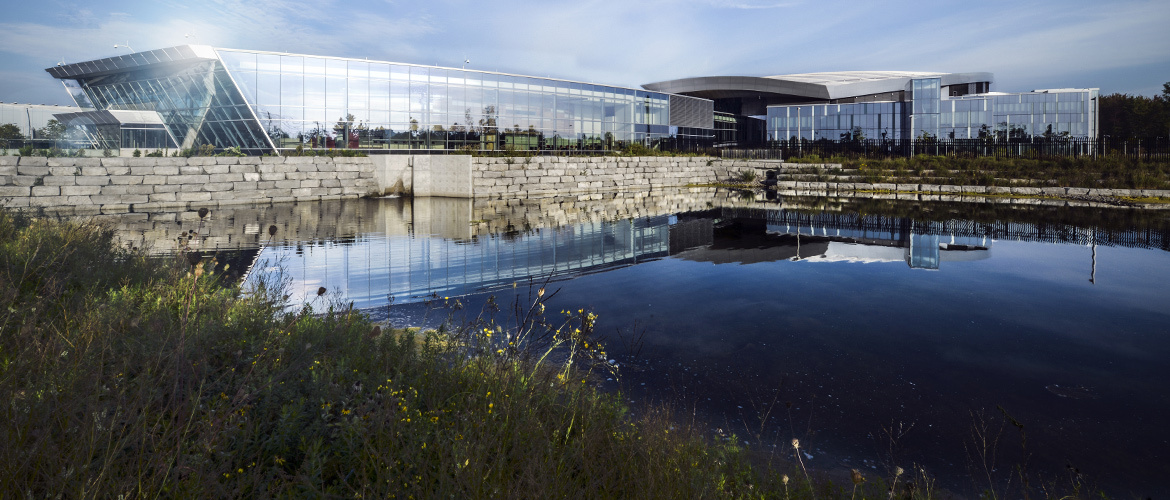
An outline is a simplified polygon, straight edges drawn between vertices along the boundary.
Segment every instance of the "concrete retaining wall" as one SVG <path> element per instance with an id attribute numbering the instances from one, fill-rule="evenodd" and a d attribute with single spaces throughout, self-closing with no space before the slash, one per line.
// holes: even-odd
<path id="1" fill-rule="evenodd" d="M 398 194 L 409 193 L 421 197 L 445 197 L 468 198 L 472 197 L 472 157 L 467 155 L 379 155 L 372 158 L 377 172 L 376 177 L 382 192 L 386 194 Z"/>
<path id="2" fill-rule="evenodd" d="M 704 157 L 478 157 L 473 160 L 471 173 L 473 196 L 477 198 L 516 198 L 608 192 L 631 190 L 646 191 L 692 184 L 709 184 L 727 181 L 731 170 L 720 160 Z"/>
<path id="3" fill-rule="evenodd" d="M 115 212 L 215 206 L 263 202 L 308 201 L 327 199 L 354 198 L 376 193 L 379 188 L 371 158 L 284 157 L 104 158 L 0 157 L 0 204 L 6 207 L 39 207 L 88 211 Z"/>

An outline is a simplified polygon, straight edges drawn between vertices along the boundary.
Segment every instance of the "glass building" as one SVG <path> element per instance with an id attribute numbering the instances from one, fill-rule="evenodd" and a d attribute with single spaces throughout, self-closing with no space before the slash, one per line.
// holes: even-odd
<path id="1" fill-rule="evenodd" d="M 711 100 L 637 89 L 481 71 L 386 62 L 192 46 L 181 46 L 50 68 L 45 70 L 62 81 L 79 106 L 105 111 L 156 112 L 179 149 L 209 144 L 219 148 L 237 147 L 252 154 L 297 148 L 349 148 L 378 152 L 432 150 L 609 150 L 636 143 L 650 147 L 708 145 L 714 140 L 713 107 Z M 83 124 L 84 115 L 70 117 Z"/>
<path id="2" fill-rule="evenodd" d="M 734 135 L 725 124 L 762 122 L 766 141 L 803 140 L 807 141 L 896 140 L 923 138 L 1029 140 L 1036 138 L 1060 138 L 1093 139 L 1098 136 L 1097 89 L 1059 89 L 1014 93 L 990 92 L 994 76 L 988 72 L 944 73 L 889 71 L 846 71 L 755 77 L 733 76 L 696 77 L 646 84 L 646 89 L 713 99 L 716 111 L 728 114 L 716 123 L 720 140 Z"/>
<path id="3" fill-rule="evenodd" d="M 1030 140 L 1034 138 L 1064 138 L 1091 139 L 1097 137 L 1097 105 L 1098 89 L 1066 89 L 1042 90 L 1020 93 L 987 93 L 943 96 L 940 78 L 912 79 L 904 101 L 840 104 L 769 106 L 767 110 L 768 141 L 797 140 L 920 139 L 924 138 L 965 139 Z"/>

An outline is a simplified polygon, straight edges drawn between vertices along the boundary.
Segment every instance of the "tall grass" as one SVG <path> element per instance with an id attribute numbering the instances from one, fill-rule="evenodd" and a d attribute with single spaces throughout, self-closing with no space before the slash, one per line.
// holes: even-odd
<path id="1" fill-rule="evenodd" d="M 1113 157 L 1092 158 L 1086 157 L 1039 160 L 1019 158 L 976 157 L 972 158 L 919 155 L 913 157 L 863 158 L 834 157 L 825 159 L 815 156 L 788 159 L 800 163 L 840 163 L 845 169 L 859 169 L 859 174 L 865 182 L 911 180 L 930 183 L 964 185 L 1010 185 L 1015 180 L 1032 181 L 1033 185 L 1046 186 L 1132 189 L 1170 189 L 1170 162 Z"/>
<path id="2" fill-rule="evenodd" d="M 324 297 L 302 310 L 285 314 L 279 286 L 244 291 L 220 281 L 211 263 L 180 260 L 159 263 L 113 247 L 111 232 L 94 225 L 32 219 L 0 211 L 0 475 L 0 497 L 368 497 L 758 497 L 781 486 L 777 474 L 751 466 L 744 449 L 734 444 L 711 445 L 695 433 L 672 429 L 673 420 L 659 412 L 636 420 L 616 397 L 598 393 L 588 381 L 587 365 L 602 352 L 586 335 L 593 317 L 584 311 L 566 314 L 558 324 L 528 321 L 528 332 L 483 320 L 457 331 L 419 333 L 376 329 L 358 312 L 326 303 Z M 524 342 L 578 354 L 575 363 L 552 363 L 516 350 Z"/>
<path id="3" fill-rule="evenodd" d="M 260 497 L 527 498 L 933 498 L 933 478 L 920 468 L 899 483 L 897 475 L 849 482 L 805 468 L 794 445 L 795 460 L 762 459 L 734 439 L 713 441 L 663 408 L 640 410 L 635 417 L 619 396 L 598 392 L 589 377 L 608 366 L 604 349 L 592 336 L 596 316 L 584 310 L 545 314 L 545 303 L 554 296 L 539 289 L 529 300 L 432 331 L 382 329 L 351 308 L 327 301 L 324 293 L 300 310 L 287 313 L 280 284 L 242 290 L 227 281 L 214 263 L 186 257 L 162 262 L 114 247 L 112 232 L 93 224 L 30 218 L 0 210 L 0 498 Z"/>

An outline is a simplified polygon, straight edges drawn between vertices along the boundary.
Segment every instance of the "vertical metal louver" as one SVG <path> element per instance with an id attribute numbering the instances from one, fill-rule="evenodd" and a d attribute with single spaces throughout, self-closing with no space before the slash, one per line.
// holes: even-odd
<path id="1" fill-rule="evenodd" d="M 669 97 L 669 126 L 709 129 L 714 129 L 714 118 L 713 101 L 709 100 L 672 94 Z"/>

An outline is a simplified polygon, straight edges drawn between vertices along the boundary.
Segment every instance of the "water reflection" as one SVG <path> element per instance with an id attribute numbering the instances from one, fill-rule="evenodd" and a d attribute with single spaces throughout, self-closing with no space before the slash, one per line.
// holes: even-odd
<path id="1" fill-rule="evenodd" d="M 669 228 L 664 217 L 583 223 L 557 228 L 546 228 L 461 239 L 364 234 L 354 242 L 319 241 L 267 247 L 259 258 L 275 271 L 279 265 L 292 280 L 293 300 L 311 299 L 320 286 L 343 291 L 345 299 L 361 309 L 387 304 L 389 296 L 398 304 L 422 301 L 435 296 L 460 296 L 509 288 L 515 283 L 539 282 L 546 279 L 559 280 L 635 264 L 668 255 Z"/>
<path id="2" fill-rule="evenodd" d="M 678 258 L 702 262 L 747 264 L 782 260 L 820 262 L 844 262 L 865 263 L 905 261 L 912 269 L 939 269 L 940 262 L 982 260 L 990 257 L 991 239 L 986 235 L 970 235 L 943 224 L 923 224 L 907 218 L 830 214 L 814 214 L 778 209 L 759 211 L 749 215 L 763 218 L 735 218 L 742 211 L 732 209 L 720 214 L 719 223 L 712 228 L 713 238 L 710 244 L 677 253 Z M 714 219 L 703 219 L 686 223 L 690 225 L 709 223 Z"/>
<path id="3" fill-rule="evenodd" d="M 678 190 L 658 193 L 534 200 L 370 200 L 218 210 L 205 220 L 181 214 L 150 214 L 123 222 L 127 244 L 164 246 L 179 233 L 195 230 L 201 249 L 252 252 L 261 272 L 280 266 L 292 279 L 298 296 L 310 299 L 322 285 L 369 309 L 415 301 L 430 295 L 464 295 L 471 311 L 490 294 L 508 294 L 513 284 L 554 279 L 561 290 L 549 309 L 589 307 L 597 312 L 614 354 L 623 358 L 622 391 L 636 401 L 667 400 L 758 447 L 800 437 L 819 468 L 923 464 L 953 489 L 980 489 L 969 479 L 969 439 L 975 418 L 1004 419 L 999 407 L 1026 426 L 1030 469 L 1054 478 L 1072 464 L 1116 494 L 1154 494 L 1170 474 L 1169 392 L 1170 322 L 1170 223 L 1166 214 L 1144 211 L 791 197 L 763 203 L 724 191 Z M 1002 471 L 1020 463 L 1018 438 L 1010 424 L 1002 435 Z M 893 450 L 883 431 L 911 427 Z"/>
<path id="4" fill-rule="evenodd" d="M 872 263 L 904 262 L 911 269 L 939 270 L 944 263 L 970 262 L 991 258 L 994 241 L 1003 240 L 1164 247 L 1163 233 L 1133 230 L 1123 231 L 1015 221 L 923 220 L 897 216 L 800 210 L 789 208 L 722 206 L 669 214 L 611 220 L 601 219 L 549 227 L 533 227 L 528 219 L 520 228 L 510 219 L 496 232 L 484 231 L 473 218 L 473 201 L 449 199 L 377 200 L 358 207 L 357 228 L 331 238 L 314 237 L 295 241 L 267 241 L 256 259 L 269 273 L 281 268 L 292 281 L 292 300 L 311 300 L 320 286 L 343 293 L 343 298 L 361 308 L 417 302 L 436 296 L 457 296 L 496 291 L 527 283 L 562 280 L 643 263 L 666 257 L 715 264 L 749 264 L 784 261 Z"/>

